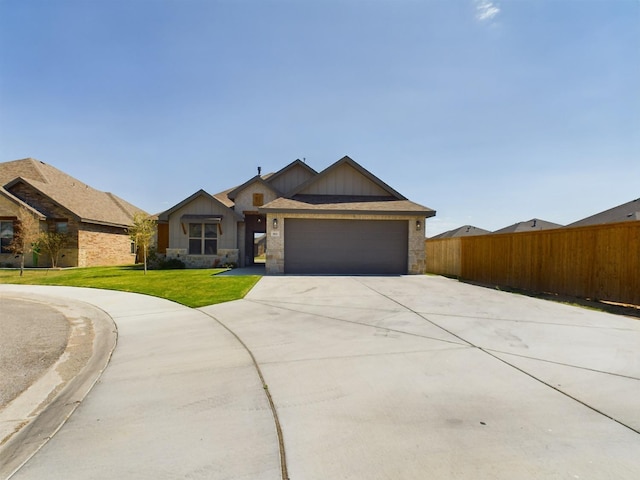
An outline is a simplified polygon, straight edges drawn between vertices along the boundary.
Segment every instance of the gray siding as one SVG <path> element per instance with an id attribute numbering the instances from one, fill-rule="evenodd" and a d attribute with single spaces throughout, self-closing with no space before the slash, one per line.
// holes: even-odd
<path id="1" fill-rule="evenodd" d="M 269 182 L 276 189 L 284 194 L 285 194 L 308 180 L 314 176 L 313 173 L 299 165 L 297 165 L 292 168 L 275 179 Z"/>
<path id="2" fill-rule="evenodd" d="M 169 248 L 184 248 L 188 249 L 188 235 L 184 233 L 180 220 L 183 215 L 224 215 L 221 224 L 223 234 L 218 236 L 218 249 L 237 249 L 236 234 L 236 224 L 233 212 L 229 209 L 208 198 L 202 197 L 198 197 L 187 205 L 178 210 L 173 212 L 169 220 Z"/>
<path id="3" fill-rule="evenodd" d="M 343 164 L 327 175 L 319 179 L 299 193 L 301 194 L 324 195 L 353 195 L 376 196 L 386 196 L 390 194 L 374 182 L 367 178 L 347 164 Z"/>

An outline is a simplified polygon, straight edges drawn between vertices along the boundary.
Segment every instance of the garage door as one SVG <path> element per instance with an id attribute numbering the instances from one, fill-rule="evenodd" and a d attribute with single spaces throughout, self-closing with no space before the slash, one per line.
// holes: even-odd
<path id="1" fill-rule="evenodd" d="M 408 221 L 344 220 L 327 220 L 285 219 L 285 273 L 359 274 L 407 274 L 408 232 Z"/>

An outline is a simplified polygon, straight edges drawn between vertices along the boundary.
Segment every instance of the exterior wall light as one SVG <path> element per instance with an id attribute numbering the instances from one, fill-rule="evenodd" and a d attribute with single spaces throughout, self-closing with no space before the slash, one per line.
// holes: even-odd
<path id="1" fill-rule="evenodd" d="M 278 219 L 276 218 L 274 218 L 272 224 L 274 229 L 277 229 L 278 227 Z"/>
<path id="2" fill-rule="evenodd" d="M 416 230 L 419 231 L 421 230 L 421 223 L 418 219 L 418 221 L 416 221 Z"/>

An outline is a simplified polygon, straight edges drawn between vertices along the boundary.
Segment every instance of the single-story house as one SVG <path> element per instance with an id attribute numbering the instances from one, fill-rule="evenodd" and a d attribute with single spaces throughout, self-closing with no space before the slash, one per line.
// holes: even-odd
<path id="1" fill-rule="evenodd" d="M 465 225 L 460 227 L 441 233 L 430 238 L 431 239 L 457 238 L 462 237 L 483 235 L 492 233 L 490 231 L 477 227 L 470 225 Z"/>
<path id="2" fill-rule="evenodd" d="M 590 216 L 567 225 L 567 227 L 576 227 L 603 224 L 631 221 L 640 221 L 640 198 L 628 202 L 617 206 L 596 214 Z"/>
<path id="3" fill-rule="evenodd" d="M 425 270 L 425 219 L 436 215 L 434 210 L 410 201 L 346 155 L 321 172 L 317 172 L 304 162 L 296 160 L 275 173 L 255 176 L 239 186 L 214 195 L 201 190 L 158 215 L 158 250 L 169 258 L 180 258 L 190 267 L 209 267 L 232 263 L 242 266 L 252 265 L 259 245 L 254 239 L 261 234 L 266 234 L 266 274 L 324 273 L 329 274 L 419 274 Z"/>
<path id="4" fill-rule="evenodd" d="M 495 231 L 494 230 L 493 234 L 511 233 L 516 233 L 533 231 L 554 229 L 563 227 L 562 225 L 555 223 L 535 218 L 530 220 L 526 221 L 519 222 Z"/>
<path id="5" fill-rule="evenodd" d="M 96 190 L 50 165 L 32 158 L 0 163 L 0 234 L 1 240 L 0 265 L 19 265 L 19 260 L 7 248 L 13 239 L 19 209 L 24 206 L 39 220 L 39 230 L 68 234 L 68 241 L 60 256 L 57 266 L 98 266 L 131 264 L 135 262 L 136 254 L 128 233 L 128 228 L 132 223 L 133 215 L 141 210 L 113 194 Z M 41 255 L 26 255 L 25 266 L 48 266 L 51 260 Z"/>

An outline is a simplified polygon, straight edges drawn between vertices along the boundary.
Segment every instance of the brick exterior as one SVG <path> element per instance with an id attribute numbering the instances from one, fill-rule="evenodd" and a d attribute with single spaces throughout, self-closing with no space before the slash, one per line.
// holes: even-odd
<path id="1" fill-rule="evenodd" d="M 79 248 L 77 250 L 77 266 L 85 267 L 92 266 L 121 265 L 129 265 L 135 263 L 135 254 L 131 254 L 131 240 L 127 232 L 122 228 L 89 224 L 82 224 L 80 229 L 77 231 Z"/>
<path id="2" fill-rule="evenodd" d="M 285 219 L 291 218 L 318 219 L 374 220 L 408 220 L 408 274 L 423 274 L 426 268 L 425 249 L 424 245 L 425 237 L 425 232 L 424 228 L 425 218 L 421 216 L 383 215 L 328 214 L 292 213 L 284 214 L 267 214 L 267 241 L 266 274 L 284 274 L 285 251 L 284 247 Z M 272 224 L 275 217 L 278 221 L 278 228 L 274 229 Z M 416 228 L 418 221 L 421 228 Z"/>
<path id="3" fill-rule="evenodd" d="M 67 222 L 69 240 L 67 247 L 62 250 L 58 262 L 58 267 L 77 267 L 135 264 L 135 254 L 131 254 L 131 241 L 127 232 L 124 227 L 114 227 L 82 222 L 71 212 L 63 208 L 49 198 L 32 189 L 26 185 L 18 183 L 11 189 L 11 193 L 46 215 L 48 219 L 44 228 L 55 233 L 56 220 Z M 38 257 L 36 266 L 47 267 L 51 265 L 51 261 L 48 255 L 43 252 Z M 6 255 L 1 255 L 0 262 L 19 264 L 19 259 L 5 261 Z M 33 257 L 29 254 L 25 259 L 25 265 L 34 266 Z"/>

